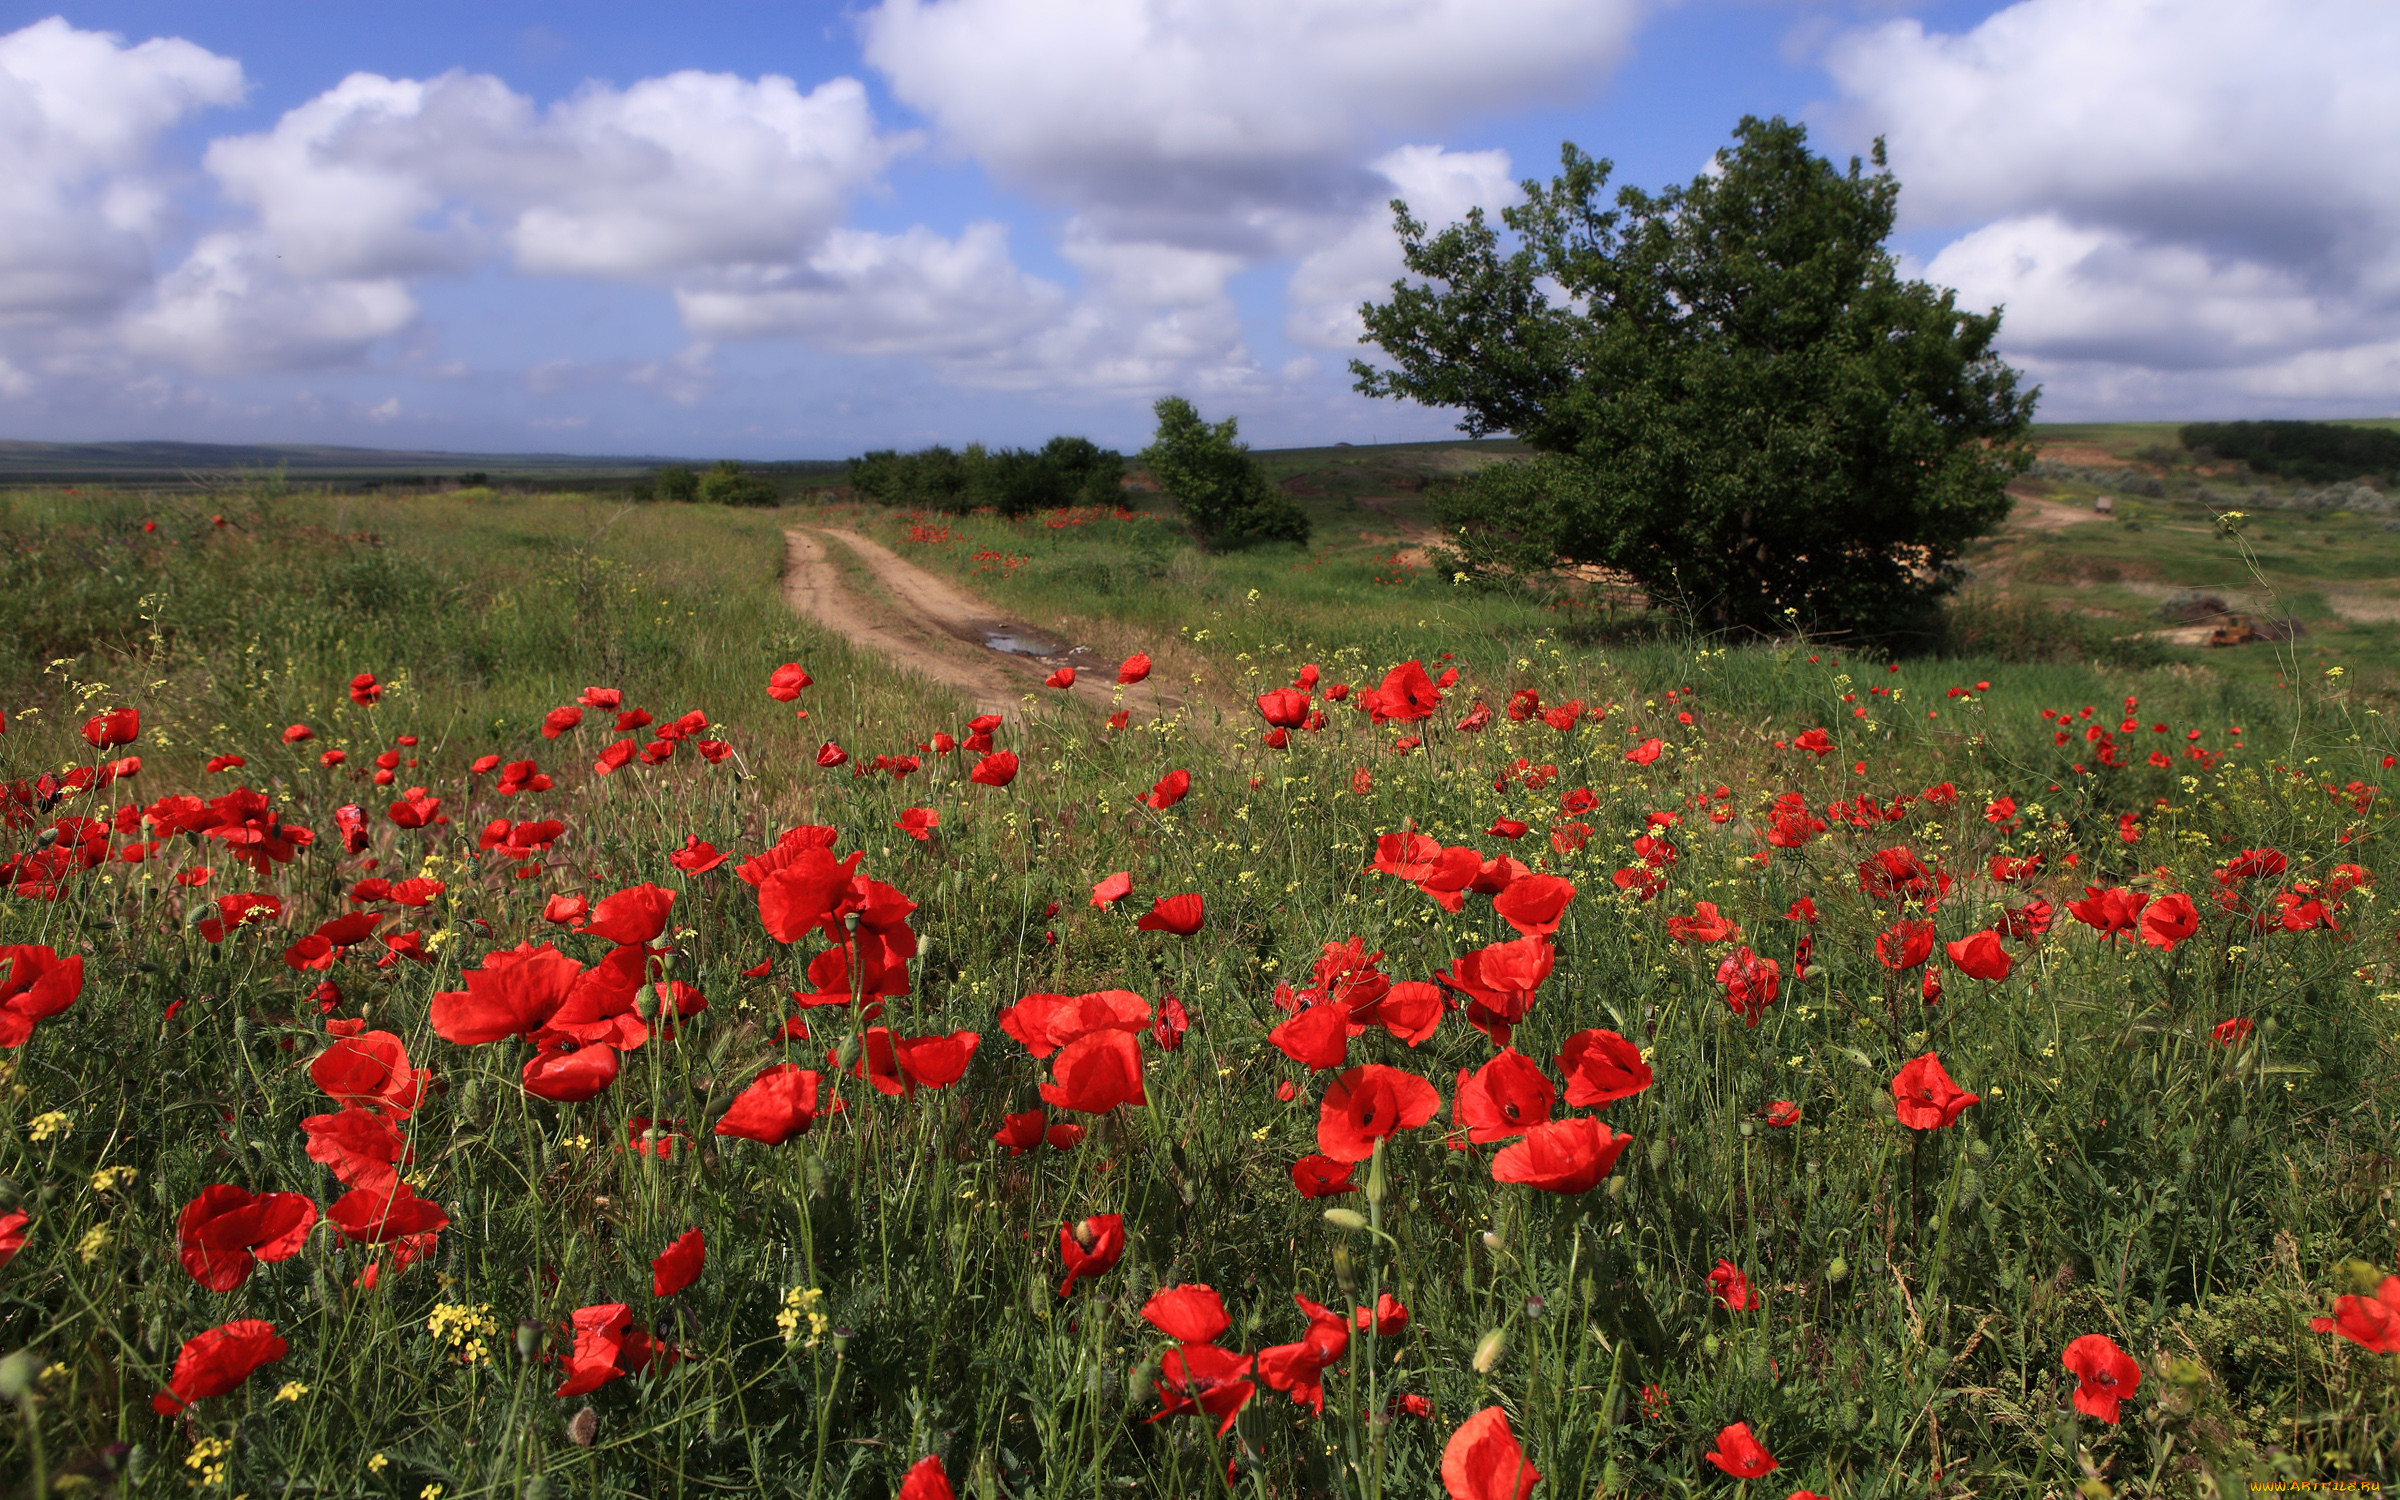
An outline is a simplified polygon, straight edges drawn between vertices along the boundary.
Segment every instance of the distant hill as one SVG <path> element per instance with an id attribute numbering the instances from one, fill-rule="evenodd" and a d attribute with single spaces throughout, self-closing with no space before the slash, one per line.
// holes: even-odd
<path id="1" fill-rule="evenodd" d="M 632 475 L 676 460 L 658 457 L 551 454 L 482 454 L 376 449 L 322 445 L 252 445 L 167 442 L 52 443 L 0 440 L 0 483 L 163 482 L 281 469 L 291 479 L 319 482 L 422 476 L 431 480 L 479 474 L 494 478 Z"/>

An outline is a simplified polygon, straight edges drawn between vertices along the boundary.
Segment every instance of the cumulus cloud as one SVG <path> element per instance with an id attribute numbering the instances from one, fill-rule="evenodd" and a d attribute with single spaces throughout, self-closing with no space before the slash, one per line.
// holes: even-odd
<path id="1" fill-rule="evenodd" d="M 833 352 L 875 355 L 928 355 L 951 359 L 984 355 L 1006 346 L 1053 318 L 1068 300 L 1061 288 L 1023 273 L 1011 260 L 1004 226 L 982 221 L 952 240 L 918 226 L 895 236 L 844 228 L 829 232 L 818 250 L 799 262 L 743 268 L 712 285 L 680 288 L 676 299 L 686 326 L 705 337 L 793 336 Z"/>
<path id="2" fill-rule="evenodd" d="M 150 301 L 124 318 L 120 333 L 127 348 L 138 355 L 162 359 L 208 375 L 320 367 L 347 362 L 368 345 L 409 325 L 417 306 L 405 283 L 396 277 L 308 277 L 291 274 L 255 236 L 221 233 L 204 236 L 180 265 L 160 280 Z"/>
<path id="3" fill-rule="evenodd" d="M 2298 7 L 2261 0 L 2022 0 L 1962 34 L 1932 33 L 1908 19 L 1841 37 L 1826 55 L 1853 129 L 1888 135 L 1906 224 L 1958 232 L 1926 269 L 1975 305 L 2005 304 L 2003 343 L 2049 382 L 2052 408 L 2121 409 L 2167 394 L 2217 410 L 2256 400 L 2344 410 L 2387 406 L 2400 392 L 2387 349 L 2400 331 L 2400 93 L 2388 87 L 2388 61 L 2400 47 L 2400 10 L 2378 0 L 2329 0 Z"/>
<path id="4" fill-rule="evenodd" d="M 1365 329 L 1357 310 L 1362 302 L 1384 299 L 1405 270 L 1387 201 L 1362 212 L 1348 228 L 1330 236 L 1299 262 L 1289 283 L 1285 335 L 1295 343 L 1354 352 Z M 1519 198 L 1506 151 L 1455 152 L 1420 145 L 1402 147 L 1373 162 L 1374 169 L 1390 186 L 1388 197 L 1405 200 L 1416 219 L 1436 227 L 1463 220 L 1470 209 L 1480 207 L 1493 214 Z"/>
<path id="5" fill-rule="evenodd" d="M 0 180 L 8 184 L 6 211 L 0 214 L 0 324 L 41 324 L 104 315 L 148 284 L 159 244 L 171 218 L 169 170 L 159 159 L 161 137 L 196 111 L 239 102 L 245 88 L 240 64 L 183 40 L 152 39 L 133 46 L 115 34 L 78 30 L 55 16 L 0 37 Z"/>

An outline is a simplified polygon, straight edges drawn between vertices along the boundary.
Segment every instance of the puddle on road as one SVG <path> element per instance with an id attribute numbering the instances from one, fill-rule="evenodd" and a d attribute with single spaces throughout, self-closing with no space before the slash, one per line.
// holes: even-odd
<path id="1" fill-rule="evenodd" d="M 1066 653 L 1062 643 L 1034 632 L 1014 627 L 984 630 L 982 638 L 986 647 L 1000 652 L 1030 657 L 1054 657 Z"/>

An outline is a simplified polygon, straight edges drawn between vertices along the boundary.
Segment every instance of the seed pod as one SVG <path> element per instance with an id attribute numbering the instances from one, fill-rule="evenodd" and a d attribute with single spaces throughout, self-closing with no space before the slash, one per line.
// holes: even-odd
<path id="1" fill-rule="evenodd" d="M 1366 1217 L 1353 1210 L 1341 1208 L 1323 1210 L 1322 1218 L 1337 1228 L 1352 1232 L 1364 1231 L 1370 1226 Z"/>
<path id="2" fill-rule="evenodd" d="M 1652 1141 L 1649 1151 L 1649 1164 L 1652 1171 L 1657 1172 L 1663 1169 L 1669 1158 L 1670 1151 L 1667 1141 L 1662 1137 Z"/>
<path id="3" fill-rule="evenodd" d="M 1500 1329 L 1492 1329 L 1482 1336 L 1477 1345 L 1471 1364 L 1477 1373 L 1487 1375 L 1498 1365 L 1505 1351 L 1506 1343 L 1505 1332 Z"/>
<path id="4" fill-rule="evenodd" d="M 1980 1189 L 1980 1178 L 1978 1173 L 1970 1167 L 1960 1174 L 1957 1196 L 1957 1207 L 1961 1212 L 1970 1209 L 1979 1201 Z"/>
<path id="5" fill-rule="evenodd" d="M 1847 1278 L 1849 1269 L 1845 1258 L 1837 1255 L 1827 1264 L 1826 1279 L 1830 1284 L 1838 1284 Z"/>

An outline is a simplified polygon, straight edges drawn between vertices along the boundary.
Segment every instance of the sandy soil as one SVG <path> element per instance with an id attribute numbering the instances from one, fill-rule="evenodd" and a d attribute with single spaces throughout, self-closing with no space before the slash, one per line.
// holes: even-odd
<path id="1" fill-rule="evenodd" d="M 2045 532 L 2057 531 L 2076 525 L 2106 518 L 2091 509 L 2089 505 L 2068 504 L 2013 490 L 2009 492 L 2015 504 L 2008 521 L 2011 529 Z"/>

